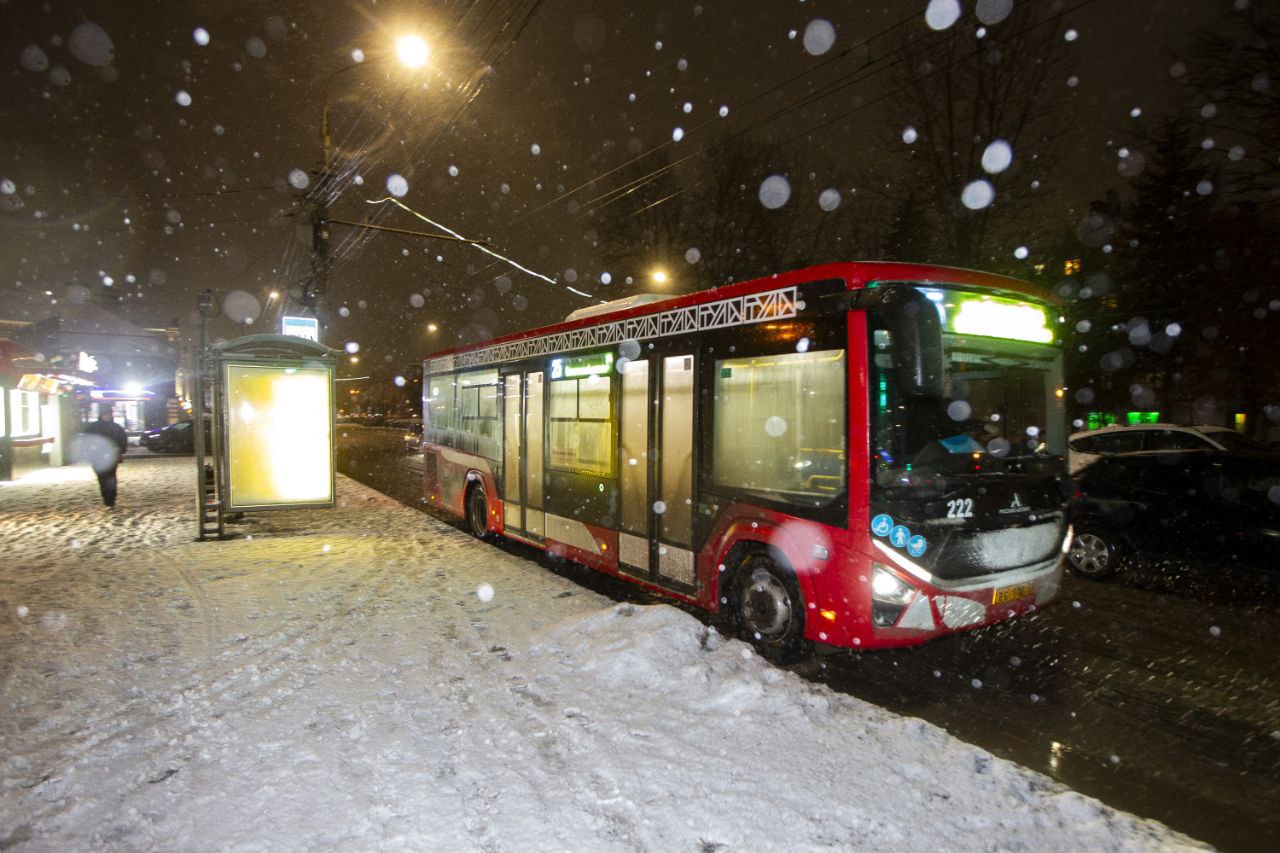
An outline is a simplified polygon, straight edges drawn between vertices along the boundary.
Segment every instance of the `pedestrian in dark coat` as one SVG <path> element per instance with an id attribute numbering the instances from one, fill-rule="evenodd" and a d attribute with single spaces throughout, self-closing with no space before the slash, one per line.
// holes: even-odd
<path id="1" fill-rule="evenodd" d="M 82 437 L 83 453 L 97 475 L 103 502 L 108 507 L 114 507 L 117 494 L 117 467 L 128 446 L 126 431 L 113 420 L 112 407 L 99 405 L 99 420 L 90 423 L 84 428 Z"/>

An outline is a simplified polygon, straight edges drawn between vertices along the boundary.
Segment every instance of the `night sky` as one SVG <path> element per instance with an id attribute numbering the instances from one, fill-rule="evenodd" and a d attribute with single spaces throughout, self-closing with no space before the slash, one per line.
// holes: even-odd
<path id="1" fill-rule="evenodd" d="M 333 217 L 425 231 L 437 229 L 389 205 L 366 204 L 405 187 L 403 204 L 557 282 L 553 285 L 461 244 L 333 226 L 328 344 L 360 343 L 364 369 L 391 377 L 431 350 L 557 321 L 573 309 L 645 289 L 646 268 L 612 268 L 600 245 L 601 217 L 630 215 L 639 204 L 623 196 L 600 208 L 598 198 L 624 183 L 621 170 L 681 157 L 729 132 L 805 150 L 813 173 L 793 177 L 792 207 L 817 206 L 820 189 L 838 188 L 846 213 L 861 203 L 849 166 L 888 163 L 903 153 L 884 141 L 901 134 L 885 112 L 889 73 L 869 72 L 794 111 L 784 109 L 864 63 L 883 61 L 903 39 L 928 34 L 925 0 L 863 4 L 836 2 L 635 2 L 500 0 L 441 2 L 40 2 L 0 1 L 0 306 L 18 319 L 51 301 L 107 292 L 123 295 L 125 316 L 147 325 L 179 319 L 190 336 L 195 292 L 213 287 L 230 313 L 259 317 L 247 326 L 222 317 L 213 330 L 223 336 L 276 330 L 281 303 L 267 295 L 308 277 L 310 232 L 303 197 L 321 161 L 320 119 L 325 81 L 329 79 L 335 174 Z M 1114 152 L 1145 117 L 1177 107 L 1179 94 L 1169 66 L 1219 6 L 1205 2 L 1062 1 L 1067 78 L 1061 84 L 1062 105 L 1073 114 L 1061 158 L 1040 189 L 1055 200 L 1038 233 L 1073 229 L 1092 200 L 1111 187 L 1124 191 Z M 412 72 L 397 65 L 390 45 L 404 32 L 420 33 L 432 50 L 428 66 Z M 672 291 L 689 286 L 681 246 L 652 261 L 672 270 Z M 821 40 L 815 20 L 833 24 L 835 43 L 817 55 L 806 48 L 806 32 Z M 659 176 L 676 192 L 687 171 Z M 741 174 L 743 184 L 758 185 L 768 174 Z"/>

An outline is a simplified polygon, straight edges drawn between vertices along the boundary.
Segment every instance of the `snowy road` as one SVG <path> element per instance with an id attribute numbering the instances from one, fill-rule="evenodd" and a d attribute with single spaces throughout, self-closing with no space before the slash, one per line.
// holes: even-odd
<path id="1" fill-rule="evenodd" d="M 1160 825 L 1121 814 L 915 720 L 896 716 L 780 671 L 674 608 L 618 605 L 348 480 L 341 480 L 339 509 L 262 515 L 246 526 L 252 538 L 216 543 L 191 542 L 193 477 L 190 459 L 132 458 L 121 470 L 121 502 L 113 514 L 96 507 L 93 480 L 84 467 L 41 472 L 0 488 L 0 785 L 0 849 L 232 849 L 719 850 L 853 848 L 948 849 L 1154 849 L 1190 844 Z"/>
<path id="2" fill-rule="evenodd" d="M 1102 583 L 1066 577 L 1063 601 L 1032 618 L 898 652 L 819 657 L 792 668 L 807 679 L 899 712 L 923 718 L 964 739 L 1121 808 L 1162 821 L 1229 850 L 1269 849 L 1280 828 L 1274 805 L 1280 798 L 1280 611 L 1280 573 L 1222 566 L 1166 567 Z M 401 454 L 395 431 L 353 428 L 346 433 L 341 460 L 352 475 L 411 504 L 420 493 L 421 458 Z M 645 599 L 628 585 L 586 572 L 584 582 L 614 598 Z M 510 545 L 512 554 L 533 554 L 532 550 Z"/>

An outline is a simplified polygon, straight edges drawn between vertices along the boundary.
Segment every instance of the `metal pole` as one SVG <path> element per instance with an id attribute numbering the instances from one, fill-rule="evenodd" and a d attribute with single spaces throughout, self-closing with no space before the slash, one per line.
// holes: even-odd
<path id="1" fill-rule="evenodd" d="M 206 394 L 206 362 L 208 346 L 208 321 L 214 307 L 214 297 L 212 289 L 205 289 L 197 296 L 197 307 L 200 314 L 200 339 L 193 358 L 194 384 L 193 417 L 194 440 L 197 474 L 197 539 L 204 542 L 212 534 L 221 537 L 221 509 L 212 506 L 213 501 L 220 504 L 220 496 L 216 487 L 216 474 L 211 478 L 206 467 L 208 459 L 206 440 L 205 398 Z M 218 525 L 214 531 L 210 531 L 210 509 L 216 509 L 218 517 Z"/>
<path id="2" fill-rule="evenodd" d="M 0 425 L 2 429 L 0 433 L 0 481 L 13 480 L 13 469 L 9 388 L 5 382 L 0 382 Z"/>

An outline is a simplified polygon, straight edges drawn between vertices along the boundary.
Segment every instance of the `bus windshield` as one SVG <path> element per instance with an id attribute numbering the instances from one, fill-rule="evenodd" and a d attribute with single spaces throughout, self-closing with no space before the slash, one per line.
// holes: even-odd
<path id="1" fill-rule="evenodd" d="M 949 334 L 943 334 L 944 376 L 942 395 L 910 395 L 899 388 L 892 331 L 873 327 L 871 378 L 872 471 L 875 484 L 882 487 L 911 487 L 945 492 L 953 481 L 983 474 L 999 474 L 1059 465 L 1065 439 L 1059 392 L 1061 366 L 1056 350 L 1038 344 Z"/>

